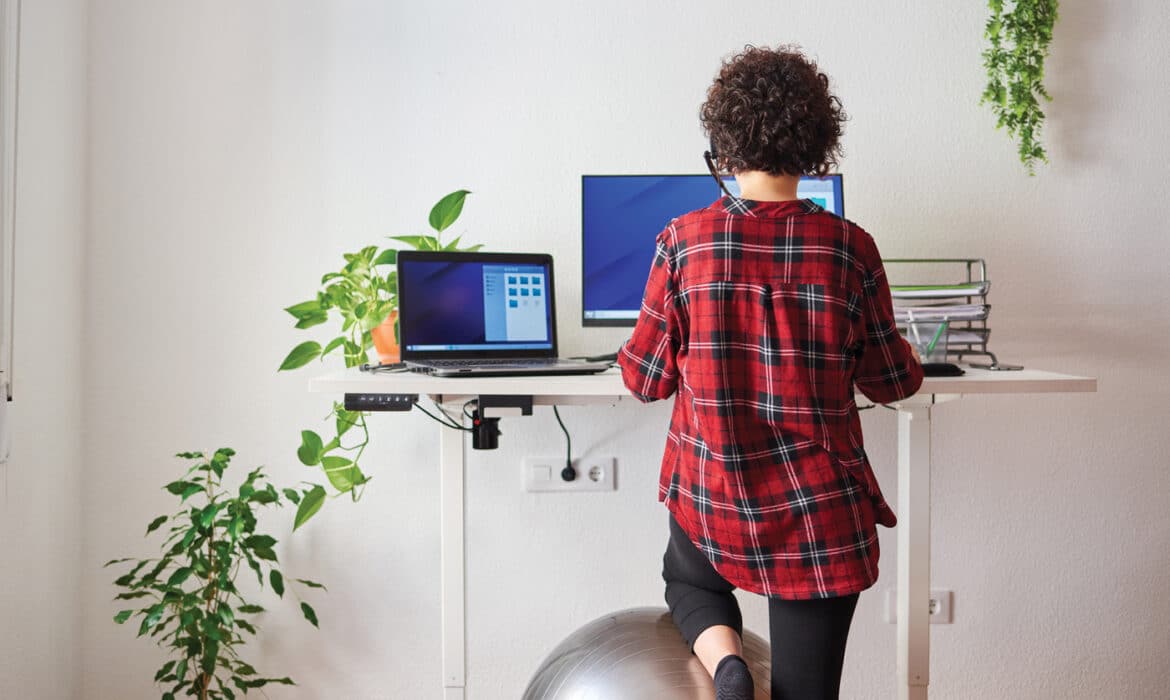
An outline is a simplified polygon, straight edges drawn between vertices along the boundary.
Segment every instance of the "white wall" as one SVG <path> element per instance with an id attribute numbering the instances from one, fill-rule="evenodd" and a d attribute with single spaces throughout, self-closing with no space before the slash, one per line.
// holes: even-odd
<path id="1" fill-rule="evenodd" d="M 83 460 L 82 364 L 85 353 L 83 333 L 85 178 L 86 13 L 82 0 L 25 1 L 21 41 L 16 217 L 14 340 L 14 401 L 11 406 L 13 448 L 8 464 L 0 466 L 0 627 L 5 633 L 0 648 L 0 698 L 77 698 L 81 687 L 81 574 L 86 565 L 82 552 L 81 479 Z"/>
<path id="2" fill-rule="evenodd" d="M 706 3 L 627 2 L 486 4 L 337 2 L 161 3 L 110 0 L 94 6 L 90 24 L 90 238 L 86 262 L 84 684 L 88 698 L 148 697 L 159 654 L 112 622 L 110 577 L 95 567 L 107 557 L 147 552 L 140 528 L 168 503 L 159 489 L 179 467 L 168 455 L 181 450 L 232 444 L 243 467 L 264 463 L 284 482 L 318 477 L 295 462 L 299 429 L 319 426 L 329 398 L 305 393 L 309 372 L 276 375 L 279 360 L 303 338 L 279 309 L 311 296 L 316 279 L 348 252 L 392 234 L 421 233 L 431 203 L 460 186 L 473 191 L 457 230 L 493 249 L 552 251 L 557 260 L 563 345 L 567 353 L 612 351 L 626 334 L 579 327 L 579 175 L 588 172 L 702 172 L 698 106 L 721 57 L 747 43 L 799 42 L 821 59 L 852 117 L 845 140 L 848 213 L 873 233 L 886 256 L 985 256 L 993 278 L 994 347 L 1007 362 L 1101 377 L 1097 396 L 971 398 L 935 411 L 934 581 L 955 591 L 955 625 L 933 628 L 933 691 L 937 698 L 1154 698 L 1170 683 L 1170 600 L 1167 437 L 1164 401 L 1170 386 L 1170 294 L 1166 273 L 1165 94 L 1167 11 L 1154 0 L 1064 5 L 1048 69 L 1051 103 L 1046 139 L 1054 163 L 1029 179 L 988 111 L 980 106 L 983 3 Z M 469 699 L 515 698 L 547 650 L 574 628 L 605 611 L 661 601 L 658 571 L 666 524 L 653 487 L 669 407 L 567 408 L 576 450 L 619 457 L 621 489 L 610 496 L 534 496 L 519 491 L 519 460 L 527 451 L 556 455 L 562 447 L 550 413 L 504 422 L 501 450 L 474 454 L 468 466 Z M 297 677 L 300 689 L 270 691 L 270 697 L 436 698 L 440 680 L 436 426 L 411 413 L 378 418 L 369 471 L 376 477 L 360 505 L 332 501 L 308 528 L 283 542 L 287 568 L 329 584 L 329 594 L 313 597 L 323 629 L 307 628 L 288 605 L 276 605 L 253 658 L 261 669 Z M 895 570 L 894 533 L 883 530 L 883 578 L 857 609 L 842 697 L 891 698 L 894 686 L 894 627 L 881 621 L 881 601 Z M 889 496 L 895 496 L 893 415 L 871 410 L 864 418 L 872 459 Z M 746 600 L 749 627 L 765 631 L 764 605 Z"/>

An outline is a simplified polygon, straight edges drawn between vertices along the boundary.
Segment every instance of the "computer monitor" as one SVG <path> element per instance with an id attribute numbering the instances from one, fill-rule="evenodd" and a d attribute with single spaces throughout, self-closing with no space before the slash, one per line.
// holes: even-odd
<path id="1" fill-rule="evenodd" d="M 582 294 L 584 326 L 633 326 L 638 316 L 645 286 L 655 250 L 655 238 L 671 220 L 688 212 L 706 207 L 723 195 L 710 174 L 696 175 L 582 175 Z M 842 175 L 834 174 L 823 178 L 803 177 L 798 185 L 798 196 L 810 199 L 838 216 L 844 216 Z M 726 177 L 724 183 L 734 195 L 740 194 L 734 178 Z"/>

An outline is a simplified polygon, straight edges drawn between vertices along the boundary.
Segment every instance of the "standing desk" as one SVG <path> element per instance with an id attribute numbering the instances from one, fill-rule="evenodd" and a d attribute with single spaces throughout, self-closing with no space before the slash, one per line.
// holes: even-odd
<path id="1" fill-rule="evenodd" d="M 929 656 L 931 411 L 934 405 L 975 394 L 1096 392 L 1096 379 L 1028 369 L 1017 371 L 992 371 L 967 367 L 964 377 L 926 377 L 917 395 L 892 405 L 898 410 L 897 562 L 897 667 L 899 700 L 926 700 L 929 678 Z M 605 404 L 636 400 L 626 391 L 616 368 L 598 375 L 490 378 L 438 378 L 415 373 L 369 374 L 354 368 L 312 380 L 309 390 L 324 393 L 411 394 L 428 395 L 462 420 L 462 404 L 481 395 L 531 396 L 534 405 Z M 464 497 L 467 442 L 464 432 L 440 427 L 440 449 L 443 700 L 463 700 L 466 684 L 465 508 Z"/>

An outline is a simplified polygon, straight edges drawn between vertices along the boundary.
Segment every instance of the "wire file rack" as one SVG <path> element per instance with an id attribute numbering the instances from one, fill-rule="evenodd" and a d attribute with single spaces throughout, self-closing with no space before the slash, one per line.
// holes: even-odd
<path id="1" fill-rule="evenodd" d="M 946 348 L 947 360 L 961 361 L 973 356 L 987 358 L 984 363 L 967 362 L 972 366 L 996 370 L 1021 369 L 1017 366 L 1001 364 L 995 354 L 988 348 L 991 332 L 988 322 L 992 306 L 986 301 L 990 288 L 985 259 L 978 258 L 895 258 L 883 260 L 890 284 L 899 331 L 906 335 L 911 321 L 932 322 L 946 321 L 949 326 Z"/>

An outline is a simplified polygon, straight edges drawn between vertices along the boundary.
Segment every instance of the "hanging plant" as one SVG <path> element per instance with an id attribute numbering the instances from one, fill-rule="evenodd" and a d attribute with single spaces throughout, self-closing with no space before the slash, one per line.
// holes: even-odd
<path id="1" fill-rule="evenodd" d="M 1046 152 L 1040 142 L 1040 130 L 1045 117 L 1039 100 L 1052 101 L 1042 82 L 1044 75 L 1044 61 L 1048 54 L 1058 10 L 1058 0 L 988 0 L 991 15 L 986 26 L 985 35 L 991 46 L 982 53 L 989 80 L 980 102 L 990 104 L 998 119 L 996 128 L 1005 128 L 1013 139 L 1017 140 L 1019 156 L 1030 175 L 1034 175 L 1036 161 L 1048 162 Z"/>

